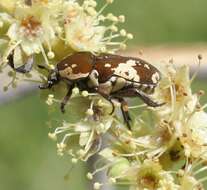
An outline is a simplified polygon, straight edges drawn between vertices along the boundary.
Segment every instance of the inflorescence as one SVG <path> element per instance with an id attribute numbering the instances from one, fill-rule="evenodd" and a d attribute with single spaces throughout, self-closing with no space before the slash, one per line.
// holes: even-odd
<path id="1" fill-rule="evenodd" d="M 57 143 L 57 151 L 60 156 L 67 154 L 71 156 L 72 163 L 76 164 L 80 161 L 86 161 L 94 155 L 100 156 L 94 165 L 94 171 L 87 172 L 86 177 L 91 181 L 98 172 L 105 172 L 108 182 L 94 182 L 94 189 L 98 190 L 105 185 L 124 185 L 129 186 L 131 190 L 199 190 L 204 189 L 203 184 L 207 178 L 200 175 L 207 170 L 206 162 L 207 158 L 207 115 L 205 111 L 206 105 L 201 105 L 200 100 L 204 93 L 202 90 L 194 94 L 191 89 L 191 85 L 196 75 L 190 78 L 189 67 L 185 65 L 178 67 L 171 63 L 164 65 L 157 65 L 163 76 L 152 97 L 165 103 L 162 107 L 150 108 L 144 105 L 138 106 L 129 106 L 129 111 L 137 110 L 133 115 L 132 130 L 127 129 L 116 108 L 121 105 L 114 101 L 115 111 L 111 114 L 113 105 L 98 95 L 85 91 L 80 91 L 78 87 L 73 87 L 71 102 L 67 105 L 67 109 L 73 108 L 77 113 L 70 112 L 57 128 L 47 135 Z M 106 8 L 114 0 L 106 0 L 105 5 L 97 11 L 97 2 L 93 0 L 84 0 L 82 4 L 74 0 L 43 0 L 13 1 L 7 4 L 0 3 L 0 67 L 1 71 L 8 66 L 8 57 L 13 51 L 14 55 L 14 68 L 22 66 L 23 60 L 33 56 L 36 61 L 31 73 L 21 76 L 13 70 L 8 72 L 8 76 L 13 79 L 3 87 L 6 92 L 10 86 L 15 88 L 19 80 L 43 83 L 46 79 L 46 74 L 36 66 L 41 62 L 48 68 L 53 69 L 59 61 L 66 56 L 75 52 L 88 51 L 94 54 L 99 53 L 113 53 L 125 49 L 127 40 L 133 39 L 133 35 L 123 29 L 119 29 L 119 24 L 125 22 L 124 15 L 116 16 L 111 13 L 104 15 L 103 13 Z M 56 108 L 56 103 L 60 103 L 60 97 L 65 85 L 61 84 L 57 87 L 59 94 L 55 94 L 52 90 L 48 92 L 46 102 L 51 109 Z M 203 58 L 199 55 L 199 61 Z"/>

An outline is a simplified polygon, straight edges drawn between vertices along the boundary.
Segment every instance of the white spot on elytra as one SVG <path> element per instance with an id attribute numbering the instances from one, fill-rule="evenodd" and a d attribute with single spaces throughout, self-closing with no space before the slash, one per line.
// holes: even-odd
<path id="1" fill-rule="evenodd" d="M 150 70 L 150 68 L 148 64 L 144 64 L 144 67 Z"/>
<path id="2" fill-rule="evenodd" d="M 108 68 L 112 67 L 110 66 L 112 65 L 108 63 L 107 62 L 104 66 Z"/>
<path id="3" fill-rule="evenodd" d="M 159 81 L 160 77 L 160 76 L 158 72 L 155 72 L 152 76 L 151 78 L 153 83 L 155 84 Z"/>
<path id="4" fill-rule="evenodd" d="M 128 64 L 132 66 L 136 66 L 136 61 L 132 59 L 129 60 L 125 63 Z"/>
<path id="5" fill-rule="evenodd" d="M 77 64 L 72 64 L 71 68 L 72 67 L 73 68 L 77 67 Z"/>
<path id="6" fill-rule="evenodd" d="M 73 71 L 71 67 L 68 67 L 63 70 L 60 70 L 59 72 L 61 77 L 63 77 L 71 80 L 75 80 L 80 78 L 84 78 L 88 76 L 90 74 L 88 73 L 73 73 Z"/>
<path id="7" fill-rule="evenodd" d="M 131 60 L 129 60 L 125 63 L 119 63 L 118 67 L 111 69 L 114 71 L 114 75 L 115 74 L 126 79 L 135 81 L 136 82 L 140 82 L 140 77 L 137 72 L 135 68 L 132 66 L 136 66 L 136 62 L 137 61 L 129 59 Z"/>

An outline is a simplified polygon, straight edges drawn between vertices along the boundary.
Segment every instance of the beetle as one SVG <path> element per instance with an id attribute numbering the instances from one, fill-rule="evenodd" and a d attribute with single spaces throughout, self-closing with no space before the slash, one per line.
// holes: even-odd
<path id="1" fill-rule="evenodd" d="M 43 66 L 39 65 L 39 68 L 48 70 L 49 74 L 48 77 L 47 82 L 39 86 L 40 89 L 50 89 L 54 85 L 61 81 L 65 81 L 67 85 L 68 90 L 66 95 L 62 100 L 60 108 L 63 113 L 65 112 L 65 107 L 70 98 L 72 94 L 72 89 L 76 86 L 81 90 L 86 90 L 89 92 L 94 92 L 100 95 L 109 101 L 112 105 L 112 114 L 115 108 L 112 100 L 115 99 L 119 101 L 121 105 L 121 109 L 124 120 L 129 129 L 130 125 L 131 118 L 128 111 L 128 107 L 127 103 L 124 98 L 131 97 L 138 97 L 145 103 L 149 106 L 154 107 L 158 107 L 163 105 L 163 103 L 158 103 L 154 101 L 148 96 L 153 93 L 155 88 L 158 84 L 161 78 L 161 74 L 158 69 L 153 66 L 147 62 L 139 58 L 129 57 L 111 54 L 104 53 L 97 55 L 95 55 L 89 52 L 78 52 L 68 56 L 61 61 L 56 65 L 55 69 L 50 70 Z"/>
<path id="2" fill-rule="evenodd" d="M 153 101 L 149 96 L 149 95 L 153 93 L 155 88 L 158 84 L 161 78 L 161 74 L 158 69 L 153 66 L 147 62 L 139 58 L 129 57 L 119 56 L 121 55 L 105 54 L 95 55 L 89 52 L 79 52 L 71 55 L 67 57 L 58 63 L 55 69 L 50 71 L 48 78 L 47 83 L 40 85 L 40 89 L 46 89 L 50 88 L 54 85 L 63 80 L 67 83 L 68 91 L 66 95 L 61 103 L 61 111 L 65 113 L 65 106 L 70 98 L 74 85 L 78 86 L 81 90 L 85 90 L 97 93 L 109 101 L 110 101 L 113 107 L 112 114 L 114 111 L 114 105 L 112 101 L 114 99 L 118 100 L 121 105 L 121 109 L 124 120 L 129 128 L 131 119 L 128 112 L 128 108 L 127 103 L 124 98 L 129 97 L 139 97 L 145 103 L 149 106 L 154 107 L 158 107 L 164 105 Z M 45 67 L 40 66 L 41 69 Z"/>

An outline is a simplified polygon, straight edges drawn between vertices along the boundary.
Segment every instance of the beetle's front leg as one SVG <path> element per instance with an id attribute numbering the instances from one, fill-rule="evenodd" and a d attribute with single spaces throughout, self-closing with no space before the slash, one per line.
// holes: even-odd
<path id="1" fill-rule="evenodd" d="M 65 107 L 70 98 L 72 94 L 72 90 L 74 86 L 74 84 L 72 85 L 68 85 L 68 91 L 66 95 L 61 102 L 60 108 L 62 113 L 65 113 Z"/>

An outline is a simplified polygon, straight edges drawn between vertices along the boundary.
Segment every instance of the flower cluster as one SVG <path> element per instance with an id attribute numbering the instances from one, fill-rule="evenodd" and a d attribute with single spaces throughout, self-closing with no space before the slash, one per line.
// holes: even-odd
<path id="1" fill-rule="evenodd" d="M 190 78 L 189 67 L 185 65 L 178 67 L 171 63 L 164 65 L 158 65 L 163 76 L 152 97 L 166 103 L 162 106 L 155 108 L 146 107 L 145 105 L 129 106 L 130 112 L 138 115 L 133 118 L 132 130 L 128 130 L 123 122 L 119 117 L 118 111 L 110 115 L 112 107 L 110 103 L 95 94 L 85 92 L 79 92 L 78 88 L 74 88 L 72 99 L 82 98 L 88 103 L 79 105 L 84 112 L 79 121 L 74 123 L 64 121 L 61 127 L 56 128 L 54 132 L 49 134 L 50 138 L 58 142 L 57 145 L 59 155 L 68 154 L 72 156 L 72 162 L 77 164 L 78 160 L 86 161 L 95 154 L 101 156 L 94 165 L 95 169 L 87 174 L 87 179 L 92 180 L 97 173 L 104 171 L 108 178 L 108 181 L 104 183 L 94 182 L 94 189 L 99 189 L 104 185 L 124 185 L 129 186 L 133 190 L 143 189 L 150 190 L 176 190 L 195 189 L 199 190 L 204 189 L 202 182 L 206 181 L 205 177 L 201 178 L 201 174 L 207 170 L 206 163 L 207 145 L 205 137 L 207 134 L 207 114 L 204 110 L 207 105 L 201 106 L 199 101 L 204 92 L 200 91 L 196 93 L 192 93 L 191 86 L 196 74 Z M 60 100 L 55 99 L 53 95 L 49 95 L 47 103 L 50 105 Z M 116 108 L 120 109 L 119 103 L 114 102 Z M 142 108 L 143 109 L 135 112 L 132 110 Z"/>
<path id="2" fill-rule="evenodd" d="M 20 0 L 16 1 L 10 0 L 7 4 L 0 3 L 0 8 L 2 11 L 0 14 L 0 33 L 1 37 L 0 44 L 0 52 L 1 56 L 0 61 L 0 68 L 1 70 L 8 65 L 8 57 L 12 54 L 14 58 L 13 68 L 18 68 L 25 65 L 28 61 L 29 58 L 33 57 L 33 71 L 37 71 L 40 72 L 36 66 L 39 64 L 44 64 L 48 68 L 53 69 L 57 63 L 65 57 L 75 52 L 86 51 L 96 54 L 103 53 L 113 53 L 121 49 L 126 49 L 126 41 L 133 38 L 132 34 L 126 32 L 126 30 L 117 28 L 119 24 L 125 22 L 125 18 L 124 15 L 116 16 L 111 13 L 104 15 L 103 12 L 107 6 L 114 1 L 106 1 L 105 5 L 99 10 L 97 10 L 97 3 L 93 0 L 86 0 L 81 4 L 74 0 L 49 0 Z M 8 85 L 4 88 L 7 89 Z M 12 81 L 17 81 L 16 79 Z"/>
<path id="3" fill-rule="evenodd" d="M 76 85 L 73 89 L 71 98 L 66 107 L 67 111 L 63 120 L 60 125 L 47 135 L 57 143 L 57 151 L 60 156 L 67 154 L 71 156 L 71 160 L 74 165 L 79 161 L 88 161 L 94 154 L 99 156 L 94 166 L 94 171 L 89 171 L 86 176 L 91 181 L 98 172 L 104 172 L 107 177 L 108 182 L 94 182 L 94 189 L 98 190 L 104 185 L 124 185 L 129 186 L 130 190 L 199 190 L 204 189 L 203 183 L 207 178 L 200 175 L 207 170 L 206 164 L 207 158 L 207 115 L 205 111 L 206 105 L 202 106 L 199 100 L 205 92 L 201 91 L 194 93 L 191 89 L 191 85 L 197 73 L 190 77 L 189 66 L 185 65 L 178 67 L 171 62 L 167 65 L 155 65 L 160 70 L 162 78 L 150 98 L 163 102 L 162 106 L 154 108 L 142 105 L 128 107 L 131 117 L 131 131 L 120 116 L 121 105 L 113 99 L 111 103 L 99 95 L 85 90 L 81 91 Z M 16 88 L 16 81 L 21 79 L 15 71 L 16 68 L 21 68 L 25 62 L 35 62 L 33 69 L 36 79 L 32 78 L 31 73 L 26 73 L 23 79 L 29 81 L 36 81 L 43 82 L 46 78 L 45 72 L 38 69 L 38 64 L 43 65 L 49 70 L 54 68 L 58 62 L 71 53 L 86 51 L 96 54 L 105 52 L 113 53 L 120 49 L 124 49 L 126 41 L 134 37 L 123 29 L 118 30 L 118 24 L 125 21 L 124 15 L 115 16 L 111 13 L 103 15 L 104 9 L 114 1 L 107 0 L 105 5 L 97 11 L 97 3 L 93 0 L 84 0 L 82 5 L 75 0 L 38 0 L 14 1 L 10 0 L 8 4 L 0 3 L 1 10 L 0 17 L 1 37 L 0 42 L 1 68 L 10 65 L 15 70 L 8 73 L 13 80 L 3 89 L 7 90 L 10 85 Z M 60 83 L 46 93 L 48 106 L 51 113 L 56 109 L 56 104 L 61 103 L 60 96 L 66 92 L 65 85 Z M 7 59 L 12 55 L 12 66 Z M 202 57 L 199 55 L 199 64 Z"/>

